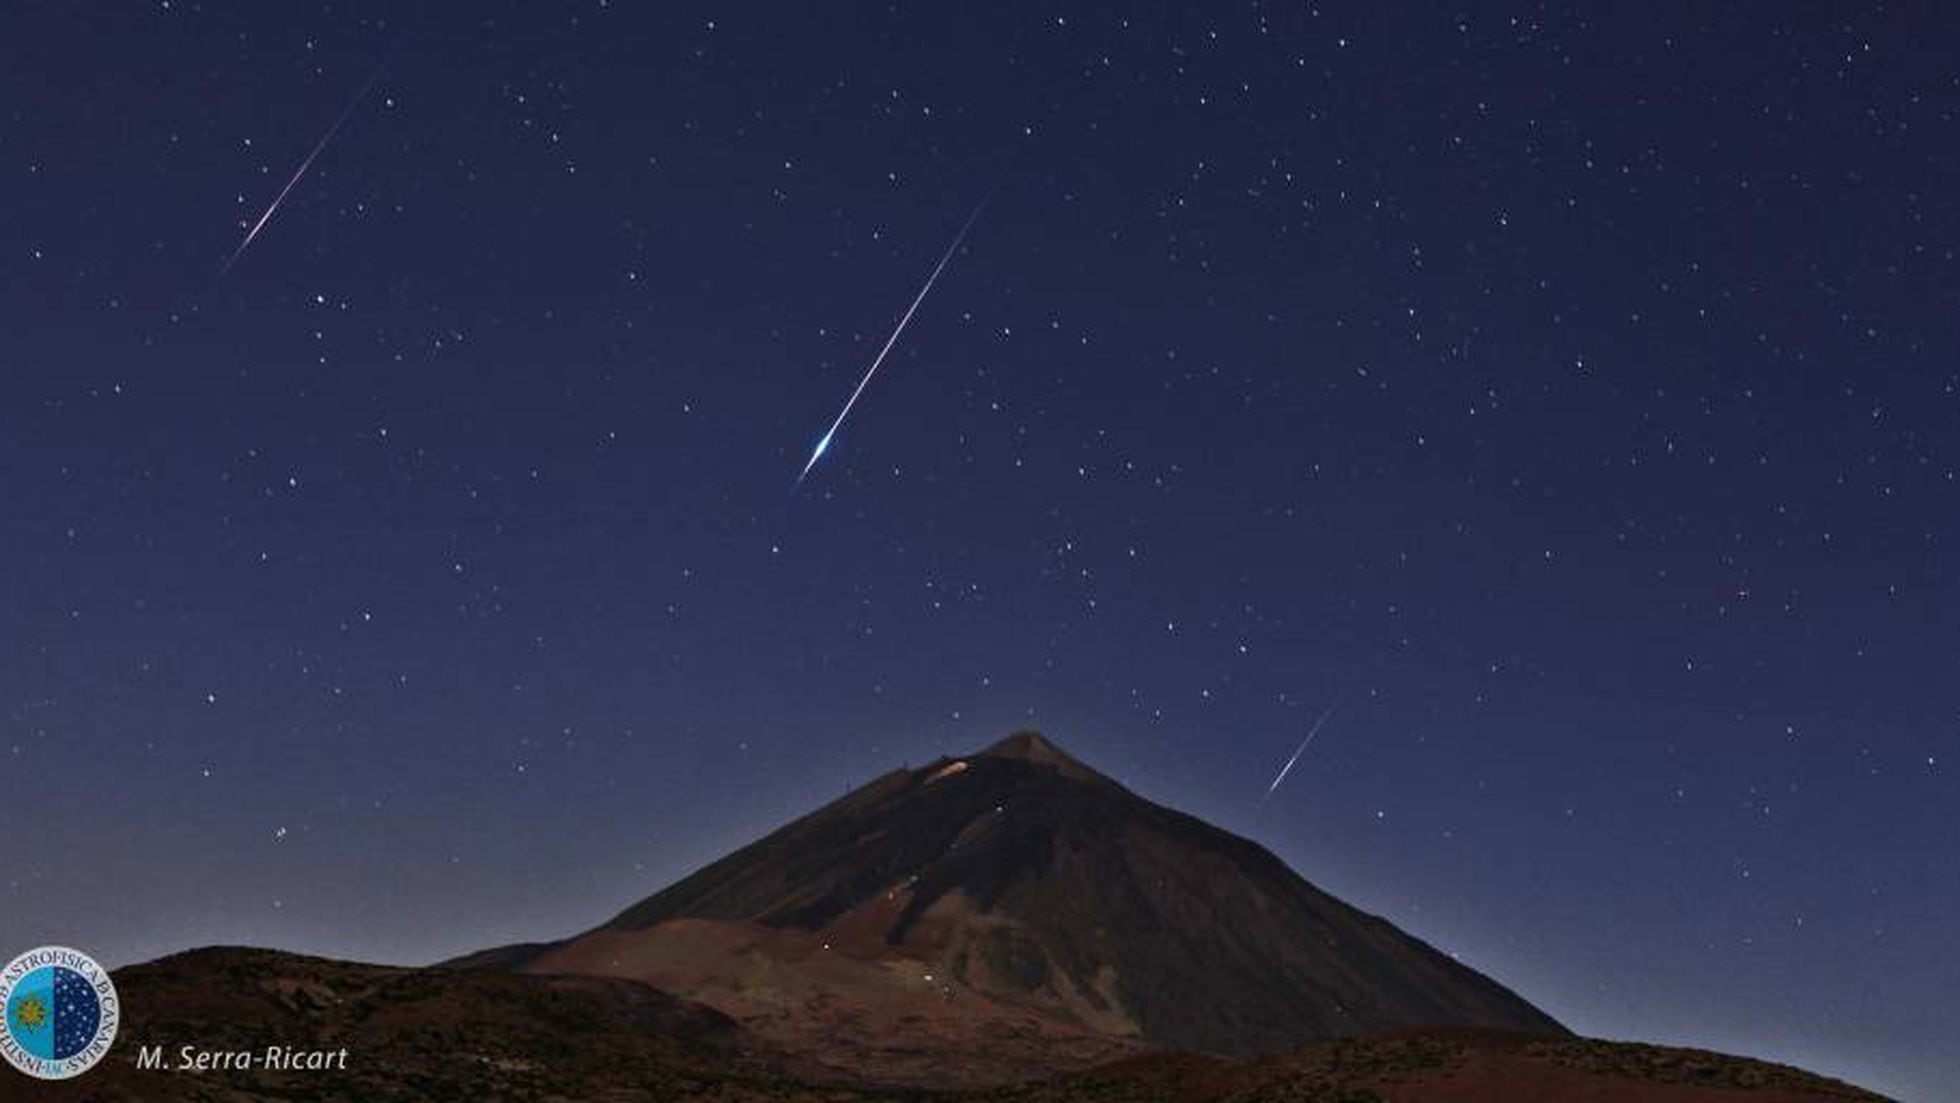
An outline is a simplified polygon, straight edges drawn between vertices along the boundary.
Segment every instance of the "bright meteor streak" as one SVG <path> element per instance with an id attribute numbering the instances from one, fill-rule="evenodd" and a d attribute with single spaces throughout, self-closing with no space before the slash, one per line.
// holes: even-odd
<path id="1" fill-rule="evenodd" d="M 227 260 L 221 269 L 220 275 L 226 275 L 258 235 L 309 168 L 372 89 L 387 63 L 385 58 L 364 83 L 326 132 L 313 147 Z"/>
<path id="2" fill-rule="evenodd" d="M 888 338 L 839 413 L 819 440 L 794 484 L 799 486 L 831 445 L 834 436 L 897 341 L 908 323 L 960 247 L 967 234 L 991 198 L 991 191 L 975 207 Z"/>
<path id="3" fill-rule="evenodd" d="M 1305 737 L 1279 772 L 1260 801 L 1258 807 L 1262 808 L 1274 793 L 1318 733 L 1340 704 L 1339 697 L 1321 715 L 1311 727 Z"/>

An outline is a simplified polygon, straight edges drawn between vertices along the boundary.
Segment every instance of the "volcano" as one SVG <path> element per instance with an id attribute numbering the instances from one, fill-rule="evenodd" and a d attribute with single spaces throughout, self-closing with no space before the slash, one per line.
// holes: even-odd
<path id="1" fill-rule="evenodd" d="M 497 948 L 452 962 L 451 966 L 638 980 L 724 1013 L 776 1046 L 854 1078 L 897 1084 L 987 1084 L 1079 1069 L 1153 1049 L 1248 1055 L 1316 1040 L 1413 1029 L 1468 1028 L 1562 1037 L 1562 1026 L 1508 989 L 1391 925 L 1321 892 L 1260 845 L 1138 796 L 1033 732 L 1020 732 L 973 755 L 892 771 L 646 898 L 597 928 L 561 941 Z"/>
<path id="2" fill-rule="evenodd" d="M 114 973 L 124 1013 L 122 1054 L 73 1081 L 45 1084 L 0 1076 L 0 1099 L 148 1103 L 224 1099 L 588 1099 L 738 1103 L 1111 1103 L 1258 1103 L 1312 1099 L 1381 1103 L 1885 1103 L 1882 1097 L 1795 1069 L 1698 1050 L 1578 1038 L 1505 988 L 1402 932 L 1315 889 L 1261 846 L 1139 797 L 1033 733 L 1020 733 L 973 755 L 891 772 L 626 909 L 608 923 L 562 941 L 504 947 L 429 968 L 357 963 L 237 946 L 192 950 Z M 329 1081 L 303 1080 L 249 1060 L 267 1047 L 351 1054 Z M 184 1072 L 189 1054 L 243 1057 L 214 1072 Z"/>

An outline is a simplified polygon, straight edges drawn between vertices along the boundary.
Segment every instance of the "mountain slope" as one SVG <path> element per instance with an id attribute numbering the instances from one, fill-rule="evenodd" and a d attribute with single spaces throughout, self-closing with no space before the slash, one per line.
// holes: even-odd
<path id="1" fill-rule="evenodd" d="M 850 1071 L 894 1081 L 944 1080 L 948 1052 L 970 1057 L 971 1083 L 1077 1068 L 1145 1047 L 1248 1054 L 1306 1041 L 1412 1027 L 1483 1027 L 1557 1035 L 1564 1029 L 1521 998 L 1390 925 L 1317 890 L 1259 845 L 1143 799 L 1031 733 L 1020 733 L 975 755 L 885 775 L 621 912 L 607 924 L 565 942 L 484 952 L 455 965 L 633 977 L 716 1007 L 790 1048 L 822 1048 Z"/>

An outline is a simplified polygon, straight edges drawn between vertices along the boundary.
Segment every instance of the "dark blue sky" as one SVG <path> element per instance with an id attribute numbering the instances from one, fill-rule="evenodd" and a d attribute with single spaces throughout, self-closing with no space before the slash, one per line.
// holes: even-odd
<path id="1" fill-rule="evenodd" d="M 1583 1033 L 1696 1043 L 1795 1062 L 1920 1101 L 1958 1096 L 1960 686 L 1960 21 L 1937 5 L 1135 5 L 841 5 L 195 4 L 17 5 L 0 56 L 0 473 L 0 757 L 8 766 L 0 943 L 69 942 L 117 964 L 218 941 L 408 962 L 577 929 L 891 765 L 975 748 L 1028 724 L 1141 791 L 1263 841 L 1313 881 L 1483 967 Z M 809 481 L 794 475 L 973 204 L 998 191 Z M 380 66 L 382 74 L 229 273 L 219 268 L 315 144 Z M 1314 716 L 1344 703 L 1266 807 L 1257 801 Z"/>

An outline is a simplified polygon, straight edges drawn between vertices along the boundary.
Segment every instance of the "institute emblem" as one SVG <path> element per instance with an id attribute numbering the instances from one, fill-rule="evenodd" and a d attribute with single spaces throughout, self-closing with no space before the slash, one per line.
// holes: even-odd
<path id="1" fill-rule="evenodd" d="M 76 1076 L 96 1064 L 109 1051 L 119 1024 L 119 1002 L 108 971 L 87 955 L 67 947 L 49 946 L 28 951 L 13 959 L 0 973 L 0 1007 L 4 1007 L 4 1031 L 0 1033 L 0 1052 L 14 1068 L 39 1079 L 57 1080 Z"/>

